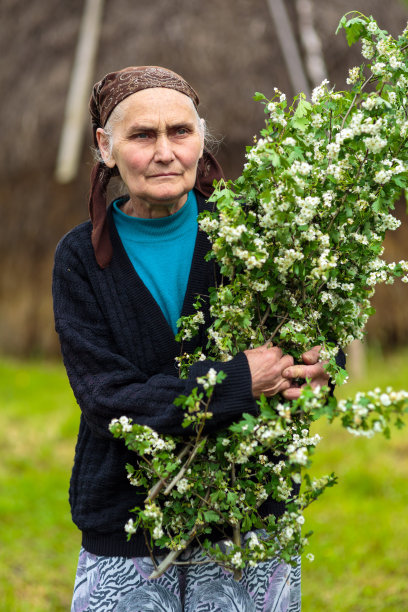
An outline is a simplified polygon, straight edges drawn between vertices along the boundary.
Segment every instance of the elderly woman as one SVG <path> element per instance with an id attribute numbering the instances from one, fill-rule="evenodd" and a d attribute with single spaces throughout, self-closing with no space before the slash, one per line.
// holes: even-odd
<path id="1" fill-rule="evenodd" d="M 181 352 L 175 336 L 178 317 L 193 313 L 196 294 L 206 295 L 218 272 L 203 258 L 210 246 L 204 233 L 198 231 L 197 214 L 205 208 L 214 178 L 222 177 L 220 166 L 205 148 L 205 122 L 197 115 L 198 96 L 191 86 L 176 73 L 160 67 L 133 67 L 109 74 L 94 86 L 90 105 L 95 143 L 101 156 L 93 171 L 89 207 L 91 220 L 73 229 L 61 240 L 56 252 L 53 288 L 56 326 L 69 379 L 82 412 L 70 488 L 72 518 L 83 534 L 72 607 L 74 611 L 219 610 L 285 610 L 300 611 L 300 569 L 273 561 L 245 570 L 239 583 L 214 564 L 174 566 L 155 582 L 147 579 L 153 569 L 142 533 L 137 532 L 128 542 L 124 528 L 131 508 L 142 503 L 143 491 L 138 496 L 126 477 L 125 464 L 136 460 L 121 441 L 115 440 L 107 428 L 112 419 L 124 415 L 163 434 L 187 435 L 181 426 L 182 414 L 172 401 L 180 394 L 188 394 L 210 367 L 209 361 L 193 364 L 187 379 L 178 378 L 175 359 Z M 290 399 L 300 394 L 291 377 L 310 377 L 315 385 L 328 381 L 315 348 L 304 356 L 304 364 L 295 366 L 292 358 L 276 347 L 262 347 L 242 352 L 227 363 L 211 363 L 211 367 L 227 372 L 226 381 L 216 389 L 211 404 L 212 419 L 207 427 L 210 433 L 257 409 L 256 397 L 281 393 Z M 119 174 L 128 192 L 106 208 L 106 189 L 111 177 Z M 190 352 L 204 343 L 206 323 L 199 334 L 182 347 Z M 265 509 L 278 515 L 284 510 L 280 503 L 268 501 Z M 198 552 L 192 548 L 185 554 L 194 555 Z M 204 308 L 208 325 L 208 303 Z"/>

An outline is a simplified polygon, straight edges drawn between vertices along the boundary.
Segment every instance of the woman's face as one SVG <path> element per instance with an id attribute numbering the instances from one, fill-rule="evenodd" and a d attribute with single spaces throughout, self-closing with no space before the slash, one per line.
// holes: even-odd
<path id="1" fill-rule="evenodd" d="M 117 166 L 122 179 L 128 188 L 132 210 L 131 214 L 142 217 L 163 216 L 177 211 L 186 201 L 188 192 L 193 188 L 196 178 L 197 165 L 203 151 L 203 136 L 199 126 L 197 114 L 190 99 L 184 94 L 175 90 L 164 88 L 152 88 L 140 91 L 126 98 L 121 104 L 122 117 L 113 123 L 113 148 L 110 156 L 107 146 L 107 138 L 102 129 L 97 131 L 98 143 L 105 162 L 109 167 Z"/>

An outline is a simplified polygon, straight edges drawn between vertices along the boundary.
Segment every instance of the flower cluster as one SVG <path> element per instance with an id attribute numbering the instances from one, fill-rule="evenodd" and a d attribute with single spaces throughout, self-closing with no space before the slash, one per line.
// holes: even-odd
<path id="1" fill-rule="evenodd" d="M 350 43 L 360 38 L 363 43 L 363 55 L 370 55 L 371 64 L 354 67 L 349 72 L 350 91 L 336 92 L 327 80 L 314 89 L 310 103 L 300 94 L 288 110 L 285 96 L 276 90 L 272 101 L 257 93 L 256 99 L 264 102 L 267 121 L 261 136 L 247 152 L 247 159 L 242 176 L 233 183 L 220 183 L 212 198 L 217 204 L 217 212 L 203 214 L 200 223 L 213 242 L 213 256 L 220 264 L 233 297 L 224 311 L 215 308 L 216 325 L 209 330 L 215 346 L 214 357 L 220 348 L 224 359 L 228 358 L 228 346 L 241 346 L 241 329 L 251 345 L 273 338 L 291 353 L 295 343 L 299 354 L 323 337 L 337 339 L 337 346 L 344 346 L 354 339 L 362 337 L 367 320 L 372 312 L 370 302 L 375 286 L 381 282 L 390 284 L 400 275 L 406 283 L 406 262 L 387 263 L 381 259 L 385 231 L 398 229 L 399 221 L 389 212 L 402 190 L 408 186 L 406 95 L 408 81 L 407 38 L 405 32 L 396 40 L 379 28 L 373 19 L 358 15 L 341 21 Z M 227 324 L 237 307 L 246 326 Z M 376 83 L 376 92 L 368 91 L 368 85 Z M 334 348 L 325 344 L 324 350 L 334 354 Z"/>
<path id="2" fill-rule="evenodd" d="M 296 359 L 313 346 L 321 345 L 320 355 L 333 382 L 341 384 L 348 376 L 336 363 L 336 354 L 353 340 L 364 336 L 365 325 L 373 310 L 369 302 L 378 283 L 392 283 L 397 276 L 408 283 L 408 261 L 387 263 L 382 259 L 384 232 L 396 230 L 399 224 L 390 211 L 403 190 L 408 188 L 408 131 L 407 108 L 408 67 L 408 27 L 397 40 L 379 28 L 374 19 L 355 14 L 340 20 L 350 44 L 361 39 L 364 64 L 349 69 L 347 91 L 336 91 L 327 80 L 314 89 L 309 103 L 301 93 L 289 108 L 284 94 L 276 89 L 272 101 L 259 94 L 255 95 L 265 106 L 266 125 L 247 153 L 242 175 L 234 182 L 219 182 L 212 196 L 215 211 L 203 213 L 198 221 L 212 242 L 211 258 L 218 262 L 224 281 L 209 292 L 211 322 L 205 322 L 198 297 L 195 314 L 180 319 L 178 340 L 188 340 L 206 323 L 208 345 L 177 360 L 183 377 L 192 363 L 204 359 L 227 361 L 242 350 L 272 341 Z M 112 422 L 111 431 L 139 454 L 141 467 L 128 467 L 130 482 L 147 490 L 145 508 L 135 508 L 136 518 L 124 527 L 130 536 L 139 527 L 149 531 L 152 543 L 172 550 L 153 575 L 158 577 L 198 535 L 207 556 L 238 576 L 247 562 L 251 565 L 278 555 L 288 563 L 307 546 L 307 537 L 302 537 L 303 510 L 337 480 L 333 474 L 313 480 L 307 472 L 320 437 L 309 433 L 311 424 L 325 414 L 331 421 L 337 417 L 351 433 L 369 437 L 378 432 L 389 435 L 391 425 L 400 426 L 408 409 L 408 392 L 378 389 L 338 403 L 327 388 L 305 386 L 299 399 L 288 403 L 279 396 L 259 399 L 259 416 L 244 414 L 242 420 L 221 431 L 205 436 L 205 425 L 211 417 L 211 396 L 224 375 L 212 367 L 188 396 L 181 396 L 174 401 L 184 413 L 184 425 L 194 433 L 186 440 L 162 436 L 123 417 Z M 260 514 L 259 508 L 267 498 L 285 502 L 286 511 L 281 517 Z M 207 536 L 215 525 L 225 536 L 224 544 L 214 545 Z"/>
<path id="3" fill-rule="evenodd" d="M 347 429 L 351 433 L 358 436 L 372 437 L 375 433 L 382 432 L 388 437 L 390 433 L 391 416 L 388 408 L 392 407 L 392 415 L 395 420 L 393 424 L 397 427 L 403 427 L 403 418 L 408 399 L 408 392 L 403 390 L 399 391 L 395 391 L 389 386 L 384 393 L 379 387 L 366 393 L 357 393 L 354 399 L 340 400 L 337 406 L 338 413 L 341 417 L 343 424 Z"/>
<path id="4" fill-rule="evenodd" d="M 153 456 L 162 451 L 167 451 L 172 452 L 175 448 L 175 440 L 170 436 L 166 436 L 162 437 L 149 427 L 136 424 L 132 424 L 132 420 L 125 416 L 123 416 L 118 419 L 113 419 L 110 424 L 109 428 L 112 434 L 116 437 L 120 437 L 121 434 L 128 433 L 132 434 L 133 442 L 139 453 Z"/>

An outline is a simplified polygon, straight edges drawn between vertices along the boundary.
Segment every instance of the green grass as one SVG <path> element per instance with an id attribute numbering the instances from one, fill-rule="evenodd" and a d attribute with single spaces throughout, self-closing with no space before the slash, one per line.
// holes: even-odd
<path id="1" fill-rule="evenodd" d="M 314 457 L 313 474 L 320 475 L 335 471 L 339 478 L 339 484 L 328 490 L 320 500 L 306 512 L 306 528 L 314 530 L 309 549 L 315 556 L 315 561 L 311 563 L 304 559 L 302 569 L 303 611 L 312 612 L 332 610 L 344 612 L 400 612 L 408 610 L 407 568 L 408 564 L 408 523 L 407 519 L 408 497 L 408 445 L 407 430 L 393 431 L 391 441 L 379 435 L 371 440 L 354 438 L 337 423 L 330 425 L 322 421 L 314 426 L 323 437 Z M 370 354 L 367 366 L 367 375 L 360 382 L 351 382 L 337 391 L 339 397 L 353 396 L 356 391 L 391 385 L 396 389 L 408 389 L 408 349 L 384 358 L 379 354 Z"/>
<path id="2" fill-rule="evenodd" d="M 0 365 L 0 608 L 3 612 L 55 612 L 68 610 L 72 589 L 80 543 L 79 531 L 71 524 L 67 492 L 80 410 L 76 406 L 62 367 L 43 364 L 2 361 Z"/>
<path id="3" fill-rule="evenodd" d="M 71 522 L 67 494 L 79 416 L 79 412 L 61 366 L 50 364 L 1 360 L 0 368 L 0 612 L 57 612 L 69 610 L 80 542 L 79 532 Z M 335 471 L 339 477 L 339 485 L 327 491 L 319 501 L 307 511 L 306 528 L 315 532 L 310 541 L 310 550 L 315 556 L 314 563 L 303 560 L 303 612 L 333 611 L 338 612 L 401 612 L 408 609 L 407 569 L 408 565 L 408 440 L 406 431 L 395 432 L 390 442 L 379 436 L 371 440 L 355 439 L 337 425 L 322 423 L 315 428 L 324 438 L 316 452 L 313 470 L 318 475 Z M 341 394 L 352 395 L 355 390 L 391 384 L 396 388 L 408 388 L 408 349 L 386 358 L 371 354 L 367 369 L 369 375 L 358 384 L 349 383 Z"/>

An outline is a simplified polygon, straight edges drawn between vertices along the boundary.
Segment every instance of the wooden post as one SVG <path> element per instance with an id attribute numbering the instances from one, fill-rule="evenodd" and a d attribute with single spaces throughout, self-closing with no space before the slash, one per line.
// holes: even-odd
<path id="1" fill-rule="evenodd" d="M 350 379 L 356 381 L 361 380 L 365 376 L 366 370 L 366 354 L 365 345 L 359 340 L 355 340 L 347 347 L 347 360 L 346 367 L 350 375 Z"/>
<path id="2" fill-rule="evenodd" d="M 283 0 L 267 0 L 268 7 L 275 26 L 275 31 L 277 35 L 283 55 L 291 84 L 295 95 L 301 92 L 305 94 L 306 98 L 310 97 L 309 85 L 303 67 L 300 53 L 292 28 Z"/>
<path id="3" fill-rule="evenodd" d="M 85 0 L 85 5 L 81 22 L 76 51 L 69 89 L 66 102 L 65 115 L 57 159 L 55 175 L 56 180 L 61 183 L 66 183 L 71 181 L 76 177 L 81 154 L 84 130 L 87 114 L 87 108 L 92 80 L 102 18 L 103 0 Z"/>
<path id="4" fill-rule="evenodd" d="M 327 76 L 327 71 L 324 60 L 321 41 L 314 25 L 313 14 L 313 5 L 312 0 L 297 0 L 296 5 L 297 11 L 299 18 L 299 30 L 305 58 L 305 64 L 308 75 L 312 84 L 315 86 L 319 85 Z"/>

